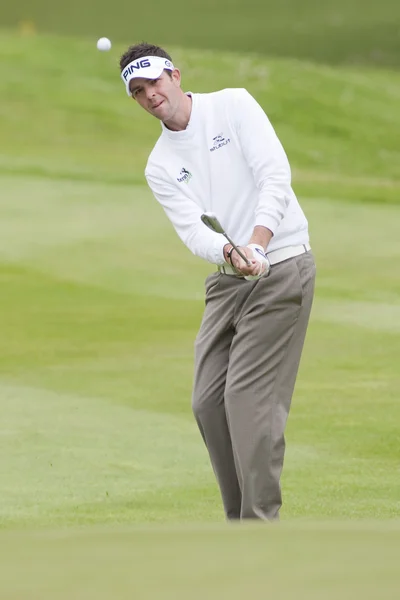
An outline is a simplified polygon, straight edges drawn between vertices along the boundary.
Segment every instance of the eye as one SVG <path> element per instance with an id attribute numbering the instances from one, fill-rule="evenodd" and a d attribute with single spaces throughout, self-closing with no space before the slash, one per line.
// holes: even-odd
<path id="1" fill-rule="evenodd" d="M 152 80 L 151 81 L 151 85 L 155 85 L 159 80 L 159 78 Z"/>
<path id="2" fill-rule="evenodd" d="M 132 94 L 131 94 L 133 98 L 136 98 L 138 94 L 138 92 L 139 94 L 142 88 L 135 88 L 132 92 Z"/>

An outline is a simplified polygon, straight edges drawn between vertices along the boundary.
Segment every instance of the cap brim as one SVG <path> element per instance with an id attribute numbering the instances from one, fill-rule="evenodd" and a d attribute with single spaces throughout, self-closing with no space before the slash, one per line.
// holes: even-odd
<path id="1" fill-rule="evenodd" d="M 134 79 L 138 78 L 153 79 L 157 79 L 163 73 L 164 67 L 159 68 L 155 67 L 149 67 L 145 69 L 140 69 L 130 74 L 127 80 L 126 85 L 126 90 L 128 95 L 131 96 L 130 87 L 130 82 Z"/>

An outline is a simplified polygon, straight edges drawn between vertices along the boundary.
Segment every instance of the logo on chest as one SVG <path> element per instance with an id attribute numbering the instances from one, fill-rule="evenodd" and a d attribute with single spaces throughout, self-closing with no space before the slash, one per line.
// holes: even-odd
<path id="1" fill-rule="evenodd" d="M 184 182 L 184 183 L 188 184 L 191 178 L 192 178 L 192 174 L 187 170 L 188 169 L 182 168 L 178 177 L 177 176 L 177 181 L 180 183 Z"/>
<path id="2" fill-rule="evenodd" d="M 214 152 L 214 151 L 219 149 L 224 146 L 225 146 L 231 142 L 230 138 L 225 138 L 222 133 L 221 133 L 214 137 L 212 143 L 212 147 L 210 148 L 210 152 Z"/>

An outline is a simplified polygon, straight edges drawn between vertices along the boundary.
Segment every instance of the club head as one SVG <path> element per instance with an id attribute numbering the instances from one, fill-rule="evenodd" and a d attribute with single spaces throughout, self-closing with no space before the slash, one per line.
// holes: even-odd
<path id="1" fill-rule="evenodd" d="M 217 233 L 224 234 L 224 230 L 215 214 L 211 212 L 207 212 L 203 214 L 202 213 L 201 218 L 202 222 L 209 228 L 213 231 Z"/>

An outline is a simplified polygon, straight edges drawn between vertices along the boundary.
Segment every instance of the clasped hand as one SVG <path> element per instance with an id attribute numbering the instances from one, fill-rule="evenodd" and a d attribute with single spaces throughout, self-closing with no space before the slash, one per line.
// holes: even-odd
<path id="1" fill-rule="evenodd" d="M 264 253 L 262 247 L 256 244 L 251 244 L 247 246 L 240 246 L 241 251 L 247 258 L 249 263 L 248 265 L 234 249 L 230 256 L 232 266 L 242 275 L 244 275 L 246 279 L 257 279 L 269 271 L 269 262 Z"/>

